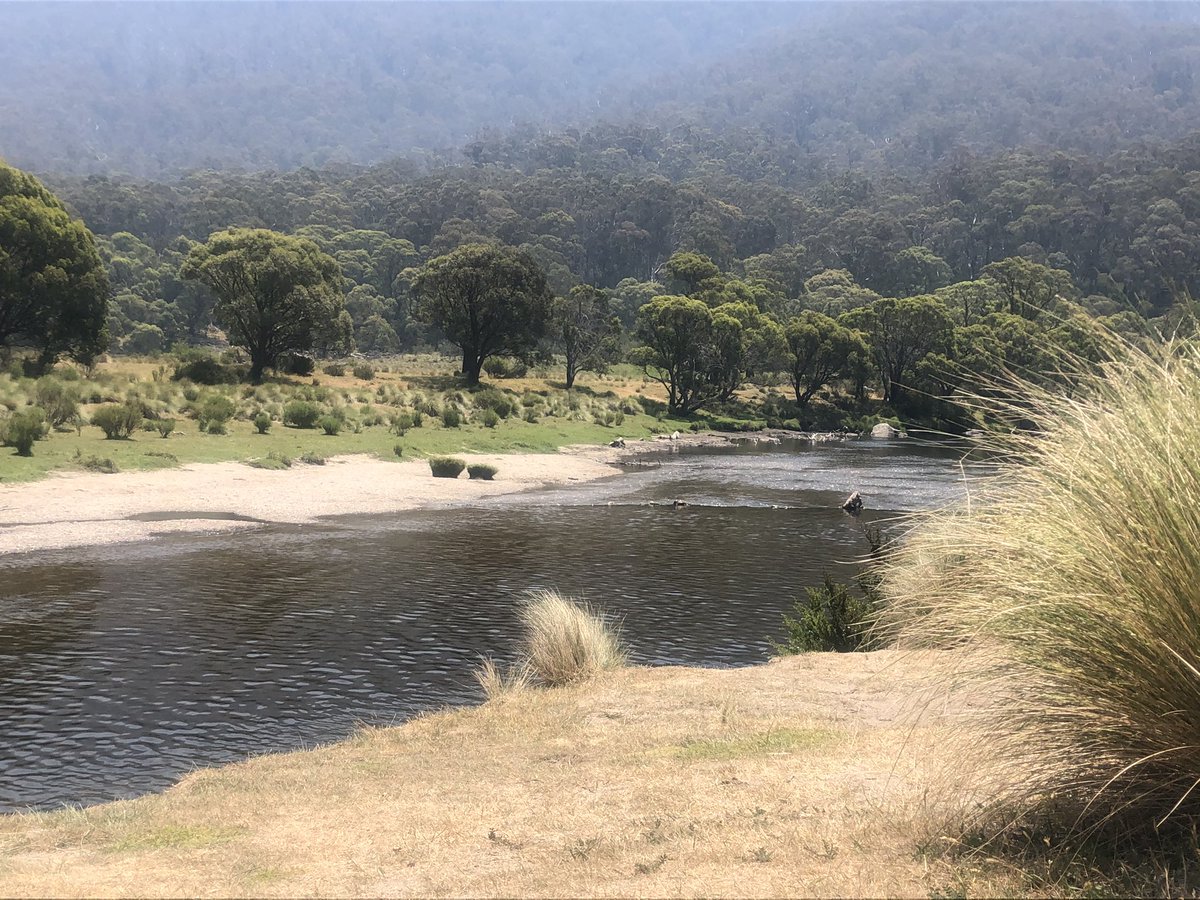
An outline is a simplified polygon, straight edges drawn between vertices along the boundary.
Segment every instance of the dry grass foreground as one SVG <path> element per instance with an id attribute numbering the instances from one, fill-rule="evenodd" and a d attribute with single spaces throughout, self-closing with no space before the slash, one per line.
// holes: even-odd
<path id="1" fill-rule="evenodd" d="M 915 723 L 897 702 L 918 692 L 928 666 L 921 658 L 886 651 L 872 654 L 815 654 L 742 669 L 631 668 L 608 672 L 581 686 L 516 692 L 484 706 L 428 715 L 400 727 L 368 730 L 338 745 L 311 751 L 269 756 L 193 774 L 163 794 L 79 811 L 12 816 L 0 820 L 0 895 L 91 895 L 436 896 L 957 895 L 1028 891 L 1030 883 L 1011 871 L 939 858 L 929 840 L 943 804 L 932 787 L 945 784 L 947 726 L 935 714 Z"/>

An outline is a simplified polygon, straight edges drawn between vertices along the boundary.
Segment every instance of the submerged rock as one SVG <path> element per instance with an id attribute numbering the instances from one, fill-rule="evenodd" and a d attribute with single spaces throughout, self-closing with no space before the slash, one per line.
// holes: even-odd
<path id="1" fill-rule="evenodd" d="M 860 493 L 855 491 L 847 498 L 841 506 L 841 509 L 855 515 L 861 512 L 864 506 L 864 502 Z"/>

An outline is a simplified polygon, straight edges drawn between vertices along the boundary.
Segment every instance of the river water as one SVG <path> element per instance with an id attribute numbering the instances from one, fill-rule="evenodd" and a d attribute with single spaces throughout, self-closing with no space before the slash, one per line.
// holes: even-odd
<path id="1" fill-rule="evenodd" d="M 860 522 L 837 508 L 851 489 L 863 492 L 869 521 L 953 502 L 964 492 L 960 453 L 904 443 L 857 441 L 813 446 L 791 444 L 692 449 L 649 457 L 616 478 L 565 489 L 488 499 L 477 506 L 340 519 L 317 526 L 270 526 L 216 535 L 166 536 L 145 543 L 0 559 L 0 810 L 94 803 L 161 789 L 193 768 L 340 739 L 360 723 L 391 723 L 428 708 L 480 700 L 471 672 L 482 657 L 513 658 L 519 600 L 528 589 L 550 586 L 585 598 L 620 618 L 635 663 L 734 666 L 764 662 L 792 598 L 829 572 L 843 581 L 852 578 L 867 547 Z"/>

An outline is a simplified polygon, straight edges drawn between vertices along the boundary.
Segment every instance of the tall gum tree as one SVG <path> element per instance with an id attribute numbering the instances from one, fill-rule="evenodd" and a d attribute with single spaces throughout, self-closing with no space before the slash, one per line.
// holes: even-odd
<path id="1" fill-rule="evenodd" d="M 462 372 L 468 384 L 478 384 L 483 365 L 488 358 L 499 355 L 522 355 L 532 351 L 546 333 L 552 315 L 554 296 L 541 269 L 529 254 L 515 248 L 492 244 L 467 244 L 432 260 L 423 267 L 413 282 L 417 316 L 436 327 L 462 351 Z"/>
<path id="2" fill-rule="evenodd" d="M 217 297 L 214 315 L 233 343 L 245 347 L 251 356 L 250 380 L 260 382 L 264 373 L 283 353 L 335 348 L 346 341 L 344 333 L 348 316 L 345 311 L 341 269 L 335 259 L 309 240 L 262 229 L 234 228 L 212 234 L 206 243 L 194 247 L 181 267 L 181 276 L 206 284 Z"/>
<path id="3" fill-rule="evenodd" d="M 109 284 L 92 235 L 81 221 L 70 216 L 61 202 L 34 177 L 0 162 L 0 349 L 16 346 L 31 347 L 39 351 L 41 366 L 49 365 L 62 353 L 86 360 L 104 351 L 107 340 L 105 329 L 109 300 Z"/>

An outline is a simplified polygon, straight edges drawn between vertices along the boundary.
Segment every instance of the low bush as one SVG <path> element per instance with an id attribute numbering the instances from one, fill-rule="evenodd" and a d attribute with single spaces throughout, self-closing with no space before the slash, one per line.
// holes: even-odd
<path id="1" fill-rule="evenodd" d="M 47 376 L 38 380 L 35 385 L 33 395 L 34 405 L 43 410 L 47 421 L 53 427 L 60 427 L 72 421 L 78 415 L 81 391 L 77 385 L 67 384 L 53 377 Z"/>
<path id="2" fill-rule="evenodd" d="M 142 410 L 139 404 L 124 403 L 126 404 L 109 404 L 101 406 L 94 411 L 91 418 L 91 424 L 100 428 L 105 433 L 105 438 L 111 440 L 128 438 L 140 425 L 143 420 Z"/>
<path id="3" fill-rule="evenodd" d="M 38 407 L 28 407 L 14 413 L 6 419 L 0 421 L 0 442 L 5 446 L 14 448 L 18 456 L 31 456 L 34 443 L 46 436 L 48 426 L 44 412 Z"/>
<path id="4" fill-rule="evenodd" d="M 324 466 L 328 458 L 314 451 L 306 451 L 299 457 L 299 461 L 305 464 L 312 465 L 317 465 Z"/>
<path id="5" fill-rule="evenodd" d="M 168 438 L 174 432 L 176 424 L 176 420 L 171 418 L 154 420 L 154 427 L 163 439 Z"/>
<path id="6" fill-rule="evenodd" d="M 399 444 L 394 444 L 393 449 L 394 455 L 399 458 L 399 457 L 403 457 L 404 449 L 403 445 Z"/>
<path id="7" fill-rule="evenodd" d="M 201 431 L 213 434 L 222 434 L 226 433 L 228 423 L 233 417 L 236 411 L 236 407 L 233 401 L 229 398 L 219 394 L 210 394 L 202 403 L 198 410 L 198 424 Z"/>
<path id="8" fill-rule="evenodd" d="M 411 428 L 415 427 L 413 414 L 402 412 L 393 416 L 391 428 L 394 433 L 400 436 L 404 436 Z"/>
<path id="9" fill-rule="evenodd" d="M 272 451 L 267 457 L 255 459 L 247 460 L 246 464 L 252 467 L 269 470 L 281 470 L 290 468 L 294 461 L 288 456 Z"/>
<path id="10" fill-rule="evenodd" d="M 323 414 L 320 406 L 305 400 L 292 400 L 285 405 L 283 411 L 283 421 L 285 425 L 306 429 L 314 427 Z"/>
<path id="11" fill-rule="evenodd" d="M 564 597 L 555 590 L 533 591 L 521 611 L 521 620 L 524 627 L 524 648 L 525 662 L 531 675 L 546 686 L 559 686 L 585 679 L 602 671 L 622 667 L 626 661 L 626 654 L 621 645 L 618 632 L 605 617 L 585 604 Z"/>
<path id="12" fill-rule="evenodd" d="M 472 464 L 467 467 L 468 474 L 470 479 L 492 481 L 499 470 L 493 465 L 478 463 L 480 464 Z"/>
<path id="13" fill-rule="evenodd" d="M 344 364 L 340 363 L 329 363 L 322 367 L 323 373 L 333 377 L 341 377 L 345 375 L 346 368 Z"/>
<path id="14" fill-rule="evenodd" d="M 508 418 L 519 408 L 519 401 L 500 390 L 492 388 L 479 391 L 473 395 L 472 402 L 476 409 L 494 411 L 499 418 Z"/>
<path id="15" fill-rule="evenodd" d="M 289 352 L 280 355 L 276 362 L 275 369 L 286 374 L 307 377 L 315 371 L 315 362 L 312 358 L 302 354 Z"/>
<path id="16" fill-rule="evenodd" d="M 343 424 L 342 420 L 332 414 L 327 414 L 320 417 L 317 424 L 324 432 L 327 436 L 335 436 L 339 434 Z"/>
<path id="17" fill-rule="evenodd" d="M 454 457 L 434 457 L 429 460 L 432 476 L 440 478 L 458 478 L 459 476 L 466 467 L 465 461 Z"/>
<path id="18" fill-rule="evenodd" d="M 258 434 L 266 434 L 269 432 L 272 422 L 271 416 L 265 412 L 260 412 L 253 417 L 253 424 Z"/>
<path id="19" fill-rule="evenodd" d="M 84 456 L 76 452 L 75 463 L 85 470 L 107 474 L 114 474 L 119 472 L 119 468 L 115 462 L 110 458 L 104 458 L 93 455 Z"/>
<path id="20" fill-rule="evenodd" d="M 177 358 L 172 379 L 177 380 L 186 380 L 198 384 L 210 386 L 236 383 L 239 379 L 239 373 L 235 367 L 225 365 L 209 353 L 198 348 L 187 348 L 176 353 Z"/>
<path id="21" fill-rule="evenodd" d="M 357 363 L 353 369 L 353 374 L 355 378 L 366 381 L 370 381 L 374 379 L 376 374 L 375 370 L 371 365 L 364 363 Z"/>
<path id="22" fill-rule="evenodd" d="M 441 415 L 443 426 L 447 428 L 457 428 L 461 426 L 463 422 L 463 416 L 458 407 L 448 404 L 443 409 Z"/>
<path id="23" fill-rule="evenodd" d="M 481 424 L 489 428 L 494 428 L 498 426 L 502 418 L 492 409 L 487 409 L 482 412 L 480 419 Z"/>
<path id="24" fill-rule="evenodd" d="M 813 652 L 848 652 L 860 649 L 875 609 L 868 597 L 855 593 L 848 585 L 835 583 L 827 573 L 820 587 L 805 589 L 805 596 L 796 600 L 790 613 L 784 616 L 785 636 L 783 642 L 774 645 L 774 649 L 781 654 L 791 654 Z"/>

